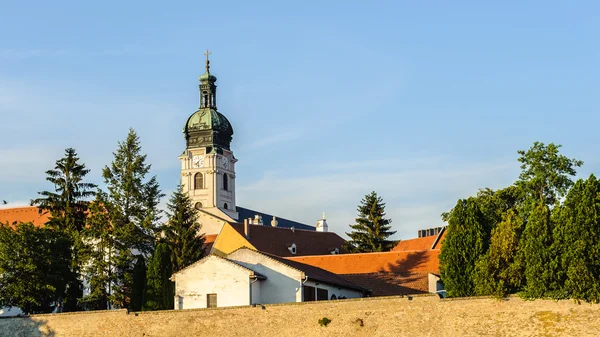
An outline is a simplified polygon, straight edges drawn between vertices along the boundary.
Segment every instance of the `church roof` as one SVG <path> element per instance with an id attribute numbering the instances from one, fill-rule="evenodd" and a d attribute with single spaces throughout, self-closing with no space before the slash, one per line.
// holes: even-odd
<path id="1" fill-rule="evenodd" d="M 263 224 L 266 226 L 270 226 L 270 223 L 273 217 L 273 215 L 242 207 L 236 205 L 236 210 L 239 215 L 239 222 L 243 223 L 243 219 L 251 218 L 254 219 L 255 215 L 261 216 L 263 220 Z M 289 228 L 293 227 L 296 229 L 311 230 L 313 231 L 317 229 L 313 226 L 312 226 L 301 223 L 276 216 L 278 223 L 278 227 Z"/>
<path id="2" fill-rule="evenodd" d="M 341 254 L 346 252 L 343 248 L 346 241 L 335 233 L 331 232 L 317 232 L 313 230 L 300 230 L 287 228 L 256 225 L 250 225 L 250 238 L 245 236 L 243 224 L 231 224 L 232 227 L 253 246 L 259 251 L 274 255 L 283 257 L 330 254 L 337 248 Z M 296 254 L 292 254 L 289 248 L 292 244 L 296 244 Z"/>
<path id="3" fill-rule="evenodd" d="M 30 222 L 37 227 L 41 227 L 45 225 L 48 221 L 50 217 L 50 213 L 46 211 L 41 213 L 40 212 L 38 207 L 34 206 L 27 206 L 23 207 L 9 208 L 4 209 L 0 209 L 0 223 L 7 223 L 10 225 L 14 225 L 21 222 L 25 223 Z"/>

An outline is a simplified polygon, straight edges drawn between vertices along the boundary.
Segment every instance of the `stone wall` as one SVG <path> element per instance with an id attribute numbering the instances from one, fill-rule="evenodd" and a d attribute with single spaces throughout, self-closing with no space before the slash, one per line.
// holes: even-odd
<path id="1" fill-rule="evenodd" d="M 434 296 L 415 296 L 410 300 L 406 297 L 373 298 L 266 306 L 211 309 L 133 313 L 128 314 L 124 311 L 39 315 L 23 318 L 0 319 L 0 336 L 212 336 L 443 336 L 596 336 L 600 330 L 600 305 L 577 304 L 572 301 L 551 301 L 547 300 L 525 301 L 515 297 L 505 300 L 480 298 L 441 300 Z M 330 318 L 331 322 L 327 327 L 320 326 L 317 321 L 324 317 Z"/>

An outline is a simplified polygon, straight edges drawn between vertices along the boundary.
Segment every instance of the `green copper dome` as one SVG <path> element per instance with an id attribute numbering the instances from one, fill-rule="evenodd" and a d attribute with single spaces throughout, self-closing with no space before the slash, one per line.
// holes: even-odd
<path id="1" fill-rule="evenodd" d="M 217 79 L 214 75 L 210 74 L 209 70 L 199 77 L 199 81 L 210 81 L 215 82 Z"/>

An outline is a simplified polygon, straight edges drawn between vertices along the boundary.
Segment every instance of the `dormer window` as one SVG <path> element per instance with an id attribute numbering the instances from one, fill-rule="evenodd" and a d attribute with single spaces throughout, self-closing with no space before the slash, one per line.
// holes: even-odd
<path id="1" fill-rule="evenodd" d="M 295 243 L 293 243 L 287 247 L 288 249 L 291 253 L 291 254 L 296 255 L 297 251 L 297 247 Z"/>
<path id="2" fill-rule="evenodd" d="M 335 248 L 335 249 L 330 250 L 331 254 L 334 255 L 335 255 L 339 254 L 339 248 Z"/>

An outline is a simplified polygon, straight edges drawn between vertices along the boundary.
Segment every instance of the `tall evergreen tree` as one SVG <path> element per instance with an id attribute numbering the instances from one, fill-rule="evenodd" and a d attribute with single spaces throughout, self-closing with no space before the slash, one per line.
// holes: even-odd
<path id="1" fill-rule="evenodd" d="M 198 221 L 197 210 L 193 207 L 191 198 L 187 194 L 183 192 L 180 185 L 177 190 L 173 192 L 168 204 L 168 221 L 164 228 L 165 240 L 170 246 L 172 253 L 172 260 L 173 272 L 176 272 L 197 261 L 204 256 L 204 248 L 205 239 L 204 235 L 200 233 L 201 226 Z"/>
<path id="2" fill-rule="evenodd" d="M 50 218 L 47 225 L 66 234 L 70 238 L 69 247 L 72 252 L 71 268 L 69 273 L 66 300 L 63 309 L 65 311 L 73 311 L 78 309 L 77 300 L 82 294 L 82 286 L 80 278 L 81 261 L 79 257 L 82 244 L 80 233 L 85 223 L 86 213 L 88 206 L 88 199 L 93 196 L 96 185 L 84 181 L 85 176 L 89 173 L 84 164 L 80 163 L 76 151 L 69 147 L 65 152 L 65 156 L 57 161 L 54 169 L 46 171 L 47 176 L 46 180 L 52 183 L 55 188 L 55 192 L 47 191 L 38 192 L 42 197 L 31 201 L 31 204 L 39 207 L 40 211 L 50 211 Z"/>
<path id="3" fill-rule="evenodd" d="M 169 244 L 163 242 L 158 244 L 148 264 L 146 296 L 144 310 L 164 310 L 173 309 L 174 305 L 174 285 L 170 278 L 173 272 L 173 267 L 171 259 L 172 253 Z"/>
<path id="4" fill-rule="evenodd" d="M 84 297 L 80 301 L 85 308 L 91 310 L 100 310 L 109 308 L 109 304 L 110 290 L 115 281 L 114 274 L 112 273 L 113 253 L 115 245 L 113 233 L 113 229 L 110 223 L 110 218 L 106 207 L 105 194 L 100 191 L 96 195 L 96 199 L 89 205 L 89 213 L 86 223 L 86 227 L 83 232 L 84 243 L 84 249 L 82 249 L 84 265 L 84 274 L 89 283 L 90 291 L 88 295 Z"/>
<path id="5" fill-rule="evenodd" d="M 560 287 L 560 295 L 591 302 L 600 302 L 600 181 L 592 174 L 587 180 L 578 180 L 568 194 L 564 203 L 561 207 L 555 208 L 556 212 L 554 232 L 554 247 L 559 257 L 558 263 L 559 267 L 555 276 Z"/>
<path id="6" fill-rule="evenodd" d="M 485 247 L 486 235 L 484 225 L 485 218 L 477 202 L 477 198 L 472 198 L 459 200 L 457 204 L 450 213 L 448 221 L 447 234 L 439 257 L 441 278 L 445 286 L 449 296 L 453 297 L 470 296 L 474 295 L 475 289 L 475 285 L 473 279 L 476 260 L 485 252 Z"/>
<path id="7" fill-rule="evenodd" d="M 358 207 L 358 218 L 355 219 L 356 223 L 349 226 L 354 230 L 347 234 L 350 238 L 346 249 L 356 252 L 379 252 L 388 251 L 393 248 L 395 242 L 387 239 L 397 231 L 391 231 L 391 219 L 385 218 L 385 204 L 382 198 L 377 195 L 374 191 L 365 196 Z"/>
<path id="8" fill-rule="evenodd" d="M 27 314 L 46 313 L 53 311 L 57 303 L 60 304 L 65 295 L 67 282 L 70 276 L 71 252 L 69 248 L 69 237 L 60 231 L 44 228 L 36 228 L 30 223 L 20 223 L 13 228 L 7 224 L 0 224 L 0 306 L 14 306 L 18 307 Z"/>
<path id="9" fill-rule="evenodd" d="M 140 289 L 134 289 L 133 267 L 139 256 L 150 254 L 154 248 L 157 234 L 159 230 L 158 220 L 160 213 L 157 207 L 162 195 L 155 177 L 145 180 L 147 175 L 150 171 L 151 165 L 146 164 L 146 155 L 142 154 L 139 138 L 133 129 L 130 129 L 125 141 L 119 142 L 117 150 L 114 154 L 114 159 L 111 164 L 103 169 L 103 176 L 108 190 L 105 202 L 107 211 L 110 216 L 114 245 L 111 255 L 112 267 L 117 281 L 113 288 L 111 298 L 116 306 L 131 308 L 131 300 L 134 293 L 138 293 Z"/>
<path id="10" fill-rule="evenodd" d="M 146 274 L 146 268 L 147 268 L 145 259 L 143 255 L 138 255 L 135 262 L 132 274 L 132 291 L 131 304 L 130 309 L 134 311 L 140 311 L 144 303 L 144 298 L 145 296 L 147 279 Z"/>

